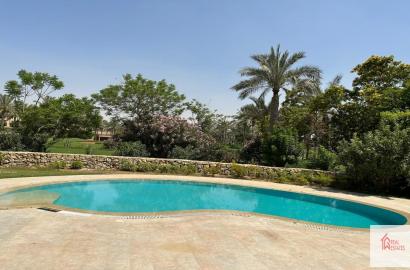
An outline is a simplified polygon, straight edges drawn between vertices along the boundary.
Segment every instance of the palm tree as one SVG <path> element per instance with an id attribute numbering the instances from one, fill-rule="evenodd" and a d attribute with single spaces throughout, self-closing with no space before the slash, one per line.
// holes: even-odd
<path id="1" fill-rule="evenodd" d="M 267 93 L 272 92 L 272 108 L 270 114 L 269 125 L 271 130 L 278 119 L 280 102 L 279 104 L 279 97 L 281 91 L 287 92 L 290 86 L 291 86 L 298 80 L 306 80 L 319 81 L 321 77 L 321 72 L 319 68 L 307 65 L 294 68 L 295 63 L 306 57 L 304 52 L 298 52 L 291 55 L 288 51 L 282 52 L 280 50 L 280 46 L 279 44 L 275 50 L 272 46 L 269 54 L 257 54 L 250 57 L 257 62 L 259 66 L 257 67 L 246 67 L 241 70 L 240 71 L 241 76 L 249 77 L 245 80 L 241 81 L 232 87 L 233 90 L 240 92 L 239 96 L 242 100 L 259 91 L 262 91 L 261 96 L 265 96 Z"/>
<path id="2" fill-rule="evenodd" d="M 4 127 L 6 125 L 6 121 L 11 119 L 13 117 L 14 113 L 14 106 L 13 99 L 9 96 L 0 94 L 0 127 Z"/>
<path id="3" fill-rule="evenodd" d="M 261 96 L 258 98 L 251 96 L 250 99 L 251 99 L 253 103 L 245 105 L 240 109 L 238 117 L 239 118 L 246 121 L 250 121 L 253 126 L 257 121 L 259 121 L 263 122 L 263 121 L 269 114 L 271 110 L 271 104 L 266 104 L 265 101 L 265 97 Z"/>

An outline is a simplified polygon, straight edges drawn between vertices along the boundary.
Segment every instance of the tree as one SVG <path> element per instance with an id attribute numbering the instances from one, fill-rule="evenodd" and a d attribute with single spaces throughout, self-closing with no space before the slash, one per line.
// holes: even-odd
<path id="1" fill-rule="evenodd" d="M 6 121 L 11 119 L 14 116 L 15 110 L 13 99 L 8 95 L 4 95 L 0 94 L 0 128 L 5 126 L 6 125 Z"/>
<path id="2" fill-rule="evenodd" d="M 402 130 L 397 127 L 393 128 L 383 124 L 379 129 L 366 133 L 362 138 L 355 136 L 349 141 L 342 141 L 339 148 L 339 158 L 340 162 L 345 168 L 345 172 L 350 182 L 351 186 L 357 189 L 361 188 L 366 190 L 387 193 L 395 192 L 397 194 L 409 194 L 410 164 L 410 129 L 404 129 Z"/>
<path id="3" fill-rule="evenodd" d="M 277 122 L 279 114 L 279 105 L 280 107 L 279 96 L 281 91 L 288 92 L 291 85 L 295 83 L 296 80 L 307 80 L 318 81 L 321 77 L 321 72 L 317 67 L 311 66 L 303 66 L 294 68 L 294 66 L 297 62 L 305 57 L 305 52 L 299 52 L 291 54 L 287 51 L 281 53 L 279 44 L 275 50 L 272 46 L 269 54 L 259 54 L 251 56 L 252 59 L 258 63 L 259 67 L 245 67 L 240 71 L 240 75 L 248 77 L 247 79 L 240 82 L 232 87 L 236 91 L 240 92 L 239 98 L 243 99 L 253 94 L 258 91 L 262 91 L 262 95 L 266 95 L 268 92 L 272 92 L 272 109 L 270 115 L 270 129 Z"/>
<path id="4" fill-rule="evenodd" d="M 49 137 L 58 138 L 69 137 L 90 138 L 95 130 L 101 125 L 102 119 L 97 108 L 95 106 L 93 101 L 87 98 L 77 98 L 71 94 L 66 94 L 59 98 L 50 98 L 39 106 L 29 106 L 21 116 L 19 129 L 23 136 L 27 137 L 31 137 L 37 134 L 45 134 Z"/>
<path id="5" fill-rule="evenodd" d="M 377 56 L 373 55 L 364 62 L 356 66 L 352 71 L 353 72 L 357 73 L 358 77 L 355 78 L 353 82 L 353 86 L 355 90 L 359 90 L 368 87 L 372 87 L 378 90 L 382 90 L 388 88 L 403 87 L 408 80 L 410 80 L 410 65 L 403 63 L 399 61 L 395 61 L 393 56 Z"/>
<path id="6" fill-rule="evenodd" d="M 238 117 L 240 120 L 247 121 L 252 125 L 256 125 L 259 124 L 261 132 L 265 130 L 265 120 L 268 116 L 269 118 L 269 112 L 270 114 L 272 104 L 267 104 L 265 103 L 265 99 L 263 95 L 262 94 L 259 98 L 251 97 L 250 98 L 253 103 L 254 104 L 248 104 L 242 107 L 241 108 L 238 114 Z"/>
<path id="7" fill-rule="evenodd" d="M 28 98 L 33 96 L 34 102 L 36 106 L 42 101 L 43 101 L 52 93 L 63 88 L 64 84 L 57 76 L 46 73 L 40 72 L 28 72 L 24 70 L 20 70 L 17 75 L 18 75 L 20 81 L 13 80 L 6 82 L 5 86 L 5 90 L 7 94 L 14 98 L 18 101 L 22 103 L 22 107 L 23 111 Z"/>
<path id="8" fill-rule="evenodd" d="M 110 116 L 119 117 L 124 115 L 137 121 L 147 122 L 153 117 L 161 115 L 178 115 L 182 113 L 184 109 L 184 104 L 185 96 L 178 93 L 174 85 L 166 83 L 165 79 L 158 82 L 146 79 L 139 73 L 134 79 L 129 73 L 123 76 L 124 82 L 117 85 L 110 85 L 92 96 Z"/>
<path id="9" fill-rule="evenodd" d="M 189 119 L 189 120 L 193 122 L 199 126 L 203 132 L 208 133 L 210 133 L 214 127 L 216 120 L 218 116 L 216 112 L 217 111 L 212 111 L 204 104 L 194 99 L 194 100 L 191 101 L 186 103 L 186 108 L 190 111 L 192 115 Z"/>

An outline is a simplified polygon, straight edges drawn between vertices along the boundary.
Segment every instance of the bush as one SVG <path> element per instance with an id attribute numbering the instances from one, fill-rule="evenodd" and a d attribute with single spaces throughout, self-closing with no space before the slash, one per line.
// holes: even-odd
<path id="1" fill-rule="evenodd" d="M 125 171 L 133 171 L 135 170 L 135 166 L 134 164 L 127 160 L 121 160 L 121 162 L 119 168 L 120 170 Z"/>
<path id="2" fill-rule="evenodd" d="M 82 169 L 84 165 L 83 164 L 81 161 L 73 161 L 70 166 L 70 169 Z"/>
<path id="3" fill-rule="evenodd" d="M 297 132 L 294 129 L 275 127 L 270 137 L 264 139 L 262 149 L 263 147 L 263 155 L 264 163 L 268 165 L 280 166 L 281 167 L 287 164 L 294 164 L 297 162 L 303 151 L 303 147 L 298 138 Z"/>
<path id="4" fill-rule="evenodd" d="M 202 172 L 203 175 L 206 176 L 213 176 L 217 175 L 221 173 L 220 170 L 220 168 L 216 166 L 208 166 L 210 167 L 205 167 Z"/>
<path id="5" fill-rule="evenodd" d="M 337 158 L 336 154 L 322 146 L 319 146 L 310 156 L 306 162 L 305 166 L 310 169 L 314 169 L 327 170 L 333 169 L 336 163 L 336 158 Z"/>
<path id="6" fill-rule="evenodd" d="M 231 176 L 238 178 L 242 178 L 248 175 L 248 171 L 246 167 L 245 166 L 234 163 L 232 163 L 231 166 L 230 172 Z"/>
<path id="7" fill-rule="evenodd" d="M 184 175 L 193 175 L 197 173 L 197 167 L 194 165 L 182 165 L 180 168 L 180 173 Z"/>
<path id="8" fill-rule="evenodd" d="M 24 148 L 22 143 L 20 134 L 11 130 L 0 129 L 0 150 L 7 151 L 19 151 L 23 149 Z"/>
<path id="9" fill-rule="evenodd" d="M 349 180 L 350 186 L 354 188 L 386 193 L 408 194 L 409 190 L 410 168 L 410 129 L 406 129 L 402 130 L 396 127 L 392 129 L 389 126 L 383 125 L 379 129 L 364 135 L 362 139 L 356 136 L 349 142 L 343 140 L 338 149 L 338 156 L 340 164 L 344 167 L 345 175 Z"/>
<path id="10" fill-rule="evenodd" d="M 188 121 L 180 117 L 174 116 L 163 116 L 155 116 L 147 122 L 130 120 L 124 122 L 124 133 L 122 137 L 123 141 L 132 141 L 139 140 L 146 145 L 147 149 L 151 156 L 156 157 L 170 157 L 174 148 L 178 146 L 182 148 L 185 148 L 190 145 L 195 148 L 204 149 L 214 142 L 214 139 L 209 135 L 202 132 L 199 126 Z"/>
<path id="11" fill-rule="evenodd" d="M 55 161 L 57 162 L 52 162 L 49 166 L 50 168 L 55 169 L 64 169 L 68 166 L 67 165 L 65 161 Z"/>
<path id="12" fill-rule="evenodd" d="M 262 150 L 262 139 L 259 137 L 255 137 L 248 141 L 241 151 L 240 154 L 240 159 L 242 162 L 254 164 L 261 164 L 263 159 Z"/>
<path id="13" fill-rule="evenodd" d="M 108 139 L 108 140 L 103 141 L 103 147 L 106 149 L 114 149 L 118 146 L 120 142 L 116 141 L 112 139 Z"/>
<path id="14" fill-rule="evenodd" d="M 186 147 L 175 146 L 172 150 L 169 155 L 169 158 L 180 159 L 188 159 L 193 160 L 198 159 L 201 153 L 200 154 L 201 151 L 199 149 L 195 148 L 191 145 L 190 145 Z"/>
<path id="15" fill-rule="evenodd" d="M 2 165 L 5 159 L 4 154 L 2 153 L 0 153 L 0 165 Z"/>
<path id="16" fill-rule="evenodd" d="M 138 141 L 134 142 L 123 142 L 119 143 L 115 150 L 114 155 L 120 156 L 141 157 L 146 157 L 150 156 L 146 149 L 145 145 Z"/>

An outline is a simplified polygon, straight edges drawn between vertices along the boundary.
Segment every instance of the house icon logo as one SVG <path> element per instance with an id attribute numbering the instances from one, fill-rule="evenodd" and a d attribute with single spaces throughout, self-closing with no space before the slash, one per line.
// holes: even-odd
<path id="1" fill-rule="evenodd" d="M 390 250 L 390 238 L 388 237 L 388 233 L 387 233 L 381 238 L 382 246 L 382 250 L 386 250 L 386 249 Z"/>
<path id="2" fill-rule="evenodd" d="M 388 235 L 388 233 L 386 233 L 380 240 L 382 243 L 382 251 L 406 251 L 405 246 L 400 244 L 399 240 L 395 240 L 390 238 Z"/>

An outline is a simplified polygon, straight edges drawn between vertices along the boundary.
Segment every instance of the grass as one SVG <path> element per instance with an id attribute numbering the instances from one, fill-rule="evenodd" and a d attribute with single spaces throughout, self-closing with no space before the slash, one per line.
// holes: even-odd
<path id="1" fill-rule="evenodd" d="M 105 149 L 103 143 L 94 141 L 75 138 L 68 138 L 66 139 L 58 139 L 51 145 L 47 148 L 47 152 L 54 153 L 59 153 L 80 154 L 104 155 L 112 155 L 114 150 Z"/>
<path id="2" fill-rule="evenodd" d="M 29 177 L 42 176 L 55 176 L 70 175 L 101 174 L 105 174 L 112 173 L 112 171 L 102 170 L 68 170 L 45 168 L 18 168 L 15 167 L 11 168 L 0 168 L 0 179 L 3 178 Z"/>

